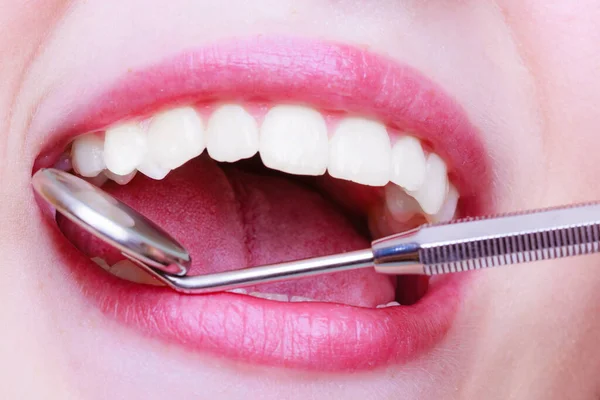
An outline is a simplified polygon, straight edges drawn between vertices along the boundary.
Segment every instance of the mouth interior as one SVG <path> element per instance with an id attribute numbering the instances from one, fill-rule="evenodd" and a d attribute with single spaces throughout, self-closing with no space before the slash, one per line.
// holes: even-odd
<path id="1" fill-rule="evenodd" d="M 274 171 L 263 166 L 258 158 L 232 164 L 221 164 L 203 155 L 174 170 L 164 180 L 156 181 L 139 174 L 125 186 L 109 181 L 101 188 L 140 212 L 162 227 L 187 248 L 193 260 L 189 275 L 203 274 L 332 254 L 368 248 L 373 237 L 369 231 L 364 210 L 378 196 L 381 189 L 336 180 L 326 176 L 316 178 L 298 177 Z M 260 285 L 244 288 L 247 292 L 266 299 L 284 301 L 313 301 L 337 303 L 370 308 L 397 303 L 408 306 L 419 300 L 427 292 L 428 278 L 424 276 L 395 277 L 379 274 L 370 268 Z M 91 258 L 100 258 L 111 266 L 124 259 L 117 250 L 89 234 L 57 213 L 57 223 L 62 232 L 78 249 Z M 412 220 L 406 230 L 420 222 Z"/>

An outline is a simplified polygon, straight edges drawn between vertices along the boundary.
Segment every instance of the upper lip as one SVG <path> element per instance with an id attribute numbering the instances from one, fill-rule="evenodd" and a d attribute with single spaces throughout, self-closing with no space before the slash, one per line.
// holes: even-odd
<path id="1" fill-rule="evenodd" d="M 44 128 L 43 152 L 33 169 L 49 166 L 71 137 L 90 131 L 101 129 L 122 119 L 145 114 L 168 105 L 217 100 L 235 100 L 303 103 L 325 110 L 338 110 L 375 118 L 389 126 L 418 136 L 447 161 L 452 179 L 471 214 L 489 208 L 490 167 L 477 131 L 459 105 L 439 87 L 415 70 L 378 55 L 345 45 L 289 38 L 254 38 L 228 42 L 189 51 L 144 69 L 127 73 L 105 91 L 82 98 L 67 119 Z M 70 260 L 82 267 L 76 269 L 81 276 L 93 274 L 94 279 L 82 279 L 88 293 L 95 293 L 106 310 L 154 335 L 176 337 L 195 346 L 244 359 L 297 367 L 337 370 L 375 367 L 384 363 L 410 358 L 439 339 L 449 327 L 458 303 L 455 284 L 433 290 L 416 306 L 391 310 L 362 310 L 350 307 L 312 304 L 291 310 L 282 305 L 225 294 L 181 299 L 178 294 L 116 282 L 108 287 L 103 283 L 113 278 L 89 269 L 89 260 L 74 251 Z M 39 107 L 60 103 L 60 94 L 51 95 Z M 271 318 L 269 326 L 275 332 L 265 332 L 267 315 Z M 296 345 L 288 348 L 280 340 L 289 340 Z M 147 303 L 152 315 L 139 308 Z M 111 307 L 118 302 L 132 307 Z"/>

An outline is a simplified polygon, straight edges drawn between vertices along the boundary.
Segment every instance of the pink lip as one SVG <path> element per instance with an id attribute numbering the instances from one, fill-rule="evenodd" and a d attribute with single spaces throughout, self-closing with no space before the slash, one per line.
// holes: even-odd
<path id="1" fill-rule="evenodd" d="M 166 105 L 228 99 L 237 100 L 305 103 L 324 110 L 340 111 L 373 117 L 392 127 L 419 136 L 443 156 L 451 167 L 452 179 L 459 189 L 464 206 L 473 214 L 490 207 L 489 198 L 490 169 L 482 143 L 463 110 L 435 84 L 413 69 L 378 55 L 345 45 L 284 38 L 260 38 L 236 41 L 190 51 L 146 69 L 128 73 L 108 90 L 75 112 L 66 125 L 53 127 L 46 144 L 57 149 L 74 135 L 102 128 L 128 116 L 144 114 Z M 425 297 L 413 306 L 372 310 L 340 305 L 312 303 L 279 303 L 226 293 L 202 296 L 182 296 L 165 289 L 150 288 L 121 281 L 90 266 L 90 261 L 80 253 L 64 245 L 65 239 L 56 233 L 57 243 L 62 243 L 66 263 L 76 270 L 75 276 L 89 298 L 94 299 L 106 313 L 152 336 L 182 343 L 187 347 L 249 362 L 315 370 L 341 371 L 367 369 L 390 363 L 407 361 L 426 351 L 442 338 L 451 325 L 465 280 L 452 278 L 436 282 Z M 38 159 L 34 169 L 48 165 L 56 156 L 56 151 Z"/>

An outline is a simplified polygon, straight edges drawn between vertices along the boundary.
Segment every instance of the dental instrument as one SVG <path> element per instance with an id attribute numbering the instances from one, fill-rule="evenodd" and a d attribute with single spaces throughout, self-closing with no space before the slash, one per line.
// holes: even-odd
<path id="1" fill-rule="evenodd" d="M 88 182 L 62 170 L 48 168 L 37 171 L 33 176 L 32 185 L 37 194 L 59 212 L 85 230 L 115 247 L 127 258 L 169 287 L 181 293 L 196 294 L 215 292 L 259 284 L 354 269 L 372 267 L 379 273 L 399 275 L 408 274 L 434 275 L 595 253 L 600 252 L 600 202 L 566 206 L 480 218 L 469 218 L 442 223 L 424 225 L 414 229 L 373 241 L 371 248 L 332 255 L 195 276 L 186 276 L 192 260 L 186 249 L 161 228 L 133 209 Z"/>

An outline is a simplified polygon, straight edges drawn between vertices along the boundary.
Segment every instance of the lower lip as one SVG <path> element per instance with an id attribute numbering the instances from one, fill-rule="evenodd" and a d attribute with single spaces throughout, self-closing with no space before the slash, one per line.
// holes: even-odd
<path id="1" fill-rule="evenodd" d="M 100 308 L 105 315 L 137 330 L 147 336 L 182 345 L 189 350 L 209 354 L 247 363 L 315 371 L 346 372 L 372 369 L 391 364 L 403 364 L 425 354 L 442 339 L 451 326 L 458 308 L 468 274 L 433 279 L 426 295 L 414 305 L 379 309 L 369 309 L 329 303 L 283 303 L 229 293 L 202 295 L 182 295 L 167 289 L 134 284 L 117 278 L 103 271 L 70 244 L 52 222 L 48 227 L 59 251 L 64 265 L 76 285 L 75 289 Z"/>

